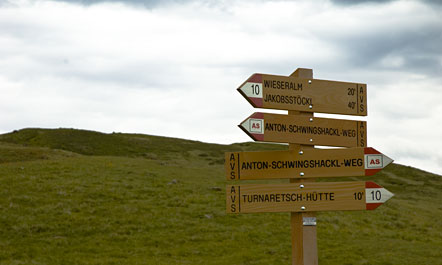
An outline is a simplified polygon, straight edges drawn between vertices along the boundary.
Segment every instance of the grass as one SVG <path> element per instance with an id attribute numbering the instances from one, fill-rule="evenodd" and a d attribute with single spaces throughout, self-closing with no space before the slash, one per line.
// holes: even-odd
<path id="1" fill-rule="evenodd" d="M 107 134 L 69 129 L 48 130 L 28 129 L 0 136 L 0 264 L 291 264 L 289 213 L 273 213 L 225 215 L 225 181 L 223 165 L 223 152 L 238 150 L 270 150 L 286 148 L 280 145 L 247 143 L 230 145 L 217 145 L 171 138 L 117 133 Z M 371 179 L 395 193 L 395 197 L 374 211 L 323 212 L 317 213 L 319 264 L 442 264 L 442 180 L 440 176 L 404 166 L 392 164 Z M 362 180 L 365 178 L 329 178 L 321 181 Z"/>

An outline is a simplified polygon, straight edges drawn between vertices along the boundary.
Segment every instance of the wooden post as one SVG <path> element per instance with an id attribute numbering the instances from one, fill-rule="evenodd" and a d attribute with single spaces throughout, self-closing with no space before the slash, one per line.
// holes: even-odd
<path id="1" fill-rule="evenodd" d="M 305 218 L 316 218 L 316 214 L 312 212 L 301 213 L 293 212 L 291 214 L 291 230 L 292 252 L 292 265 L 318 265 L 316 225 L 311 225 L 305 226 L 303 223 Z M 313 78 L 313 73 L 312 69 L 299 68 L 289 76 L 304 78 Z M 314 145 L 305 145 L 293 144 L 289 143 L 289 150 L 297 149 L 295 150 L 303 149 L 314 148 Z M 313 113 L 294 111 L 288 111 L 288 115 L 300 115 L 313 117 Z M 314 182 L 315 180 L 311 178 L 305 179 L 294 178 L 290 179 L 290 183 L 307 182 Z"/>

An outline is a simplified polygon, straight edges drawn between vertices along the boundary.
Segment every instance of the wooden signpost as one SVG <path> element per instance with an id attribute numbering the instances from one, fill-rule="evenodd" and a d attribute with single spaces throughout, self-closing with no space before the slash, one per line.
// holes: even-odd
<path id="1" fill-rule="evenodd" d="M 366 116 L 367 115 L 366 88 L 366 84 L 321 80 L 310 78 L 303 78 L 292 76 L 288 77 L 284 76 L 261 74 L 253 74 L 237 89 L 254 107 L 270 109 L 295 110 L 300 111 Z"/>
<path id="2" fill-rule="evenodd" d="M 312 145 L 323 145 L 343 147 L 362 147 L 366 146 L 366 121 L 360 121 L 323 118 L 318 118 L 299 116 L 291 116 L 287 115 L 263 113 L 258 112 L 251 115 L 239 125 L 250 137 L 256 141 L 275 142 L 282 142 Z"/>
<path id="3" fill-rule="evenodd" d="M 348 176 L 370 176 L 376 173 L 392 162 L 393 160 L 373 148 L 341 148 L 339 149 L 315 149 L 279 151 L 231 152 L 225 153 L 225 171 L 227 180 L 269 179 L 300 178 Z"/>
<path id="4" fill-rule="evenodd" d="M 270 212 L 294 212 L 317 211 L 358 210 L 374 210 L 393 196 L 393 194 L 379 185 L 373 182 L 357 181 L 351 182 L 333 182 L 285 184 L 260 184 L 238 185 L 230 185 L 226 187 L 226 205 L 227 213 L 247 213 Z"/>
<path id="5" fill-rule="evenodd" d="M 291 212 L 292 265 L 318 265 L 315 211 L 358 210 L 372 210 L 380 206 L 394 195 L 390 192 L 372 181 L 338 182 L 315 183 L 315 177 L 370 176 L 381 170 L 394 160 L 372 148 L 367 148 L 367 126 L 365 121 L 319 118 L 313 117 L 313 112 L 367 116 L 366 85 L 361 83 L 342 82 L 313 79 L 312 69 L 299 68 L 288 77 L 274 75 L 254 74 L 237 89 L 253 106 L 259 108 L 288 110 L 288 115 L 255 112 L 238 126 L 256 141 L 289 143 L 289 151 L 241 152 L 226 152 L 225 157 L 226 180 L 273 179 L 289 178 L 290 184 L 270 184 L 226 185 L 226 212 L 234 214 L 243 213 L 274 212 Z M 348 147 L 336 149 L 314 149 L 314 145 Z"/>

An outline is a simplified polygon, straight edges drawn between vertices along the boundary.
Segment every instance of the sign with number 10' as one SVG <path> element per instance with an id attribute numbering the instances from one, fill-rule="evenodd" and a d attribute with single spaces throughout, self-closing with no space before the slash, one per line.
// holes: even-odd
<path id="1" fill-rule="evenodd" d="M 270 212 L 293 212 L 316 211 L 357 210 L 373 210 L 380 206 L 393 196 L 393 194 L 381 186 L 373 182 L 355 181 L 357 182 L 328 182 L 316 183 L 266 184 L 230 185 L 226 187 L 226 204 L 227 213 L 247 213 Z"/>

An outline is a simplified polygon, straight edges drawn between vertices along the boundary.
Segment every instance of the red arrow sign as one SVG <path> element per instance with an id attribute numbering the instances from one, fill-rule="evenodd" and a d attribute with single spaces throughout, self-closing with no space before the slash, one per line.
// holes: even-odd
<path id="1" fill-rule="evenodd" d="M 364 156 L 365 176 L 369 176 L 373 175 L 383 169 L 384 167 L 393 162 L 393 159 L 392 159 L 373 148 L 364 148 Z"/>
<path id="2" fill-rule="evenodd" d="M 366 209 L 369 210 L 373 210 L 377 208 L 388 200 L 395 195 L 383 187 L 374 182 L 367 181 L 366 184 L 365 195 L 366 193 Z"/>

